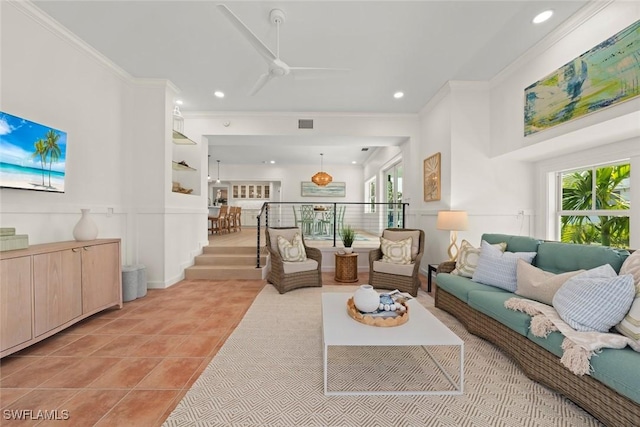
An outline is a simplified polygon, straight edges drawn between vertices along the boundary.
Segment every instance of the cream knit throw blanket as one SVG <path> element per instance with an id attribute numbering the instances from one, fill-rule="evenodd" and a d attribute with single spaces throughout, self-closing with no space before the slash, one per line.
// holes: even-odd
<path id="1" fill-rule="evenodd" d="M 504 304 L 506 308 L 516 311 L 524 312 L 532 317 L 530 327 L 531 332 L 537 337 L 545 338 L 553 331 L 560 331 L 565 337 L 562 344 L 563 354 L 561 358 L 561 363 L 577 376 L 591 373 L 590 357 L 604 348 L 610 348 L 621 349 L 628 345 L 636 351 L 640 351 L 640 346 L 634 341 L 622 335 L 614 333 L 586 332 L 577 331 L 564 322 L 553 307 L 536 301 L 519 298 L 509 298 Z"/>

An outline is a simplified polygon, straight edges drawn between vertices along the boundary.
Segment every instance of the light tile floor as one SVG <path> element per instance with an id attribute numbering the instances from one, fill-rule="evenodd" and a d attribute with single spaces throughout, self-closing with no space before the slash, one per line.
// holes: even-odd
<path id="1" fill-rule="evenodd" d="M 270 285 L 261 280 L 236 280 L 216 281 L 195 280 L 181 282 L 165 290 L 149 290 L 145 297 L 124 304 L 124 308 L 99 313 L 31 347 L 0 360 L 0 426 L 131 426 L 140 427 L 161 425 L 236 327 L 262 288 Z M 37 420 L 38 411 L 46 411 L 52 415 L 69 420 Z M 336 284 L 331 273 L 323 273 L 324 284 Z M 367 283 L 368 273 L 359 273 L 359 283 Z M 8 419 L 18 413 L 29 416 L 24 420 Z"/>

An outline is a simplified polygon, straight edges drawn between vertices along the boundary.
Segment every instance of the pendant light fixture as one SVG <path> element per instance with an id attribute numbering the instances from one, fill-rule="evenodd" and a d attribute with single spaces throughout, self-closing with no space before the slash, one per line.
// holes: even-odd
<path id="1" fill-rule="evenodd" d="M 216 183 L 220 183 L 220 160 L 217 160 L 217 178 Z"/>
<path id="2" fill-rule="evenodd" d="M 320 172 L 316 173 L 311 179 L 312 182 L 319 186 L 325 186 L 332 182 L 332 176 L 327 173 L 323 171 L 323 153 L 321 153 L 321 165 Z"/>

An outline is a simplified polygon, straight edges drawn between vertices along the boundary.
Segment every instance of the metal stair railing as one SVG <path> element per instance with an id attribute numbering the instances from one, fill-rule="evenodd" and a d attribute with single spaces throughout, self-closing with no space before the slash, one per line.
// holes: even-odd
<path id="1" fill-rule="evenodd" d="M 261 268 L 260 256 L 261 252 L 261 241 L 260 234 L 264 223 L 264 232 L 268 232 L 270 224 L 278 227 L 299 226 L 296 222 L 296 210 L 303 205 L 313 205 L 316 215 L 322 215 L 322 219 L 315 222 L 309 230 L 314 235 L 304 234 L 305 236 L 314 237 L 319 233 L 326 238 L 331 239 L 334 247 L 340 238 L 340 232 L 343 226 L 348 224 L 357 230 L 361 230 L 373 234 L 380 235 L 385 228 L 405 228 L 408 203 L 396 202 L 390 203 L 316 201 L 312 202 L 264 202 L 257 216 L 256 263 L 256 268 Z M 305 234 L 305 227 L 301 227 L 301 232 Z M 331 233 L 325 234 L 329 229 Z"/>

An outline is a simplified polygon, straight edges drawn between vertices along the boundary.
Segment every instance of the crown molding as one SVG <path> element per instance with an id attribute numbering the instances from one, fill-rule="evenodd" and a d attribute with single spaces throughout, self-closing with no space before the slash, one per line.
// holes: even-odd
<path id="1" fill-rule="evenodd" d="M 418 113 L 418 117 L 422 117 L 430 112 L 434 108 L 451 93 L 451 82 L 447 81 L 429 100 Z"/>
<path id="2" fill-rule="evenodd" d="M 183 117 L 188 118 L 226 117 L 232 116 L 239 117 L 286 117 L 298 119 L 303 118 L 342 118 L 346 117 L 353 118 L 375 118 L 406 119 L 417 120 L 419 116 L 417 113 L 381 113 L 349 112 L 272 112 L 258 111 L 254 112 L 240 111 L 181 111 Z"/>
<path id="3" fill-rule="evenodd" d="M 501 83 L 515 72 L 535 58 L 541 55 L 547 50 L 583 25 L 604 9 L 617 0 L 608 0 L 604 1 L 594 0 L 587 4 L 576 13 L 570 17 L 561 25 L 542 39 L 514 61 L 509 64 L 489 81 L 491 88 Z"/>
<path id="4" fill-rule="evenodd" d="M 132 82 L 133 78 L 128 72 L 118 66 L 105 56 L 77 36 L 57 21 L 36 6 L 28 0 L 7 0 L 2 3 L 11 6 L 60 39 L 66 42 L 73 47 L 86 54 L 100 65 L 114 73 L 118 77 L 127 82 Z"/>
<path id="5" fill-rule="evenodd" d="M 170 88 L 173 92 L 177 94 L 181 92 L 179 88 L 173 83 L 169 79 L 155 78 L 134 78 L 132 77 L 130 82 L 135 85 L 142 86 L 161 88 Z"/>

